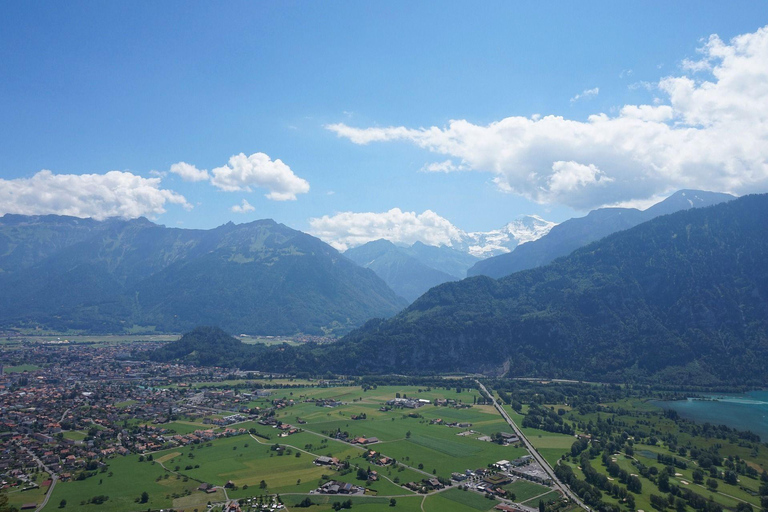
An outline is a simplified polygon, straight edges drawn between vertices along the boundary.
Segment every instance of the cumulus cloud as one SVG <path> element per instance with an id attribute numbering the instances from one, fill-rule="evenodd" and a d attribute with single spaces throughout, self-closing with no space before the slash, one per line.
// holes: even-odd
<path id="1" fill-rule="evenodd" d="M 465 120 L 452 120 L 446 127 L 408 128 L 404 126 L 357 128 L 342 124 L 328 125 L 327 129 L 357 144 L 393 141 L 407 141 L 442 156 L 460 160 L 468 169 L 494 174 L 494 181 L 501 190 L 520 195 L 541 203 L 557 203 L 583 209 L 647 198 L 678 188 L 701 188 L 741 194 L 768 188 L 768 76 L 768 26 L 753 33 L 743 34 L 725 42 L 713 34 L 700 49 L 701 63 L 683 65 L 689 72 L 710 68 L 706 79 L 686 75 L 665 77 L 653 85 L 663 97 L 653 105 L 626 105 L 614 115 L 597 113 L 580 122 L 551 114 L 540 118 L 510 117 L 485 125 L 477 125 Z"/>
<path id="2" fill-rule="evenodd" d="M 571 98 L 569 102 L 573 103 L 581 99 L 587 99 L 591 97 L 599 95 L 599 87 L 594 88 L 585 90 Z"/>
<path id="3" fill-rule="evenodd" d="M 165 212 L 166 203 L 176 204 L 188 209 L 193 208 L 183 196 L 173 191 L 161 188 L 161 178 L 145 178 L 128 172 L 112 171 L 102 174 L 89 174 L 77 175 L 55 174 L 48 170 L 41 170 L 30 178 L 0 179 L 0 214 L 11 213 L 29 215 L 56 214 L 80 217 L 92 217 L 99 220 L 111 217 L 136 218 L 142 216 L 155 217 Z"/>
<path id="4" fill-rule="evenodd" d="M 211 184 L 224 191 L 244 191 L 251 192 L 253 187 L 259 187 L 268 189 L 267 198 L 280 201 L 296 199 L 296 194 L 309 192 L 309 182 L 295 175 L 288 165 L 284 163 L 279 159 L 273 160 L 266 154 L 260 152 L 247 156 L 242 153 L 231 157 L 227 165 L 212 170 Z"/>
<path id="5" fill-rule="evenodd" d="M 209 174 L 207 170 L 198 170 L 195 166 L 182 161 L 174 164 L 170 168 L 170 172 L 178 175 L 185 181 L 196 182 L 201 181 L 205 181 L 209 179 Z"/>
<path id="6" fill-rule="evenodd" d="M 395 243 L 413 244 L 417 240 L 429 245 L 451 245 L 452 241 L 461 239 L 463 232 L 449 221 L 432 211 L 427 210 L 420 214 L 413 212 L 403 212 L 398 207 L 385 212 L 378 213 L 372 212 L 344 212 L 333 215 L 310 219 L 311 233 L 326 241 L 337 249 L 342 251 L 371 241 L 384 238 Z"/>
<path id="7" fill-rule="evenodd" d="M 250 212 L 255 211 L 255 207 L 254 207 L 245 199 L 243 199 L 240 205 L 234 205 L 229 209 L 234 213 L 242 213 L 242 214 Z"/>

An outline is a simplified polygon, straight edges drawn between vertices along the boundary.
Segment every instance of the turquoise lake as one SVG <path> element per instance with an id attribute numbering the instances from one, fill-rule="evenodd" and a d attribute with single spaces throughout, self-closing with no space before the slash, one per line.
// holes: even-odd
<path id="1" fill-rule="evenodd" d="M 768 389 L 740 394 L 718 394 L 706 395 L 706 400 L 692 399 L 677 401 L 658 401 L 654 403 L 664 408 L 675 410 L 682 417 L 700 423 L 722 424 L 740 430 L 747 430 L 758 434 L 763 442 L 768 441 Z"/>

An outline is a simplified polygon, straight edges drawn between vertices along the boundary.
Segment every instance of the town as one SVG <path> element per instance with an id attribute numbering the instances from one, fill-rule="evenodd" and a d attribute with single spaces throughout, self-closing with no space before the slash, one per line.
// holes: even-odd
<path id="1" fill-rule="evenodd" d="M 533 512 L 539 501 L 516 499 L 514 489 L 525 489 L 520 498 L 561 499 L 545 472 L 529 456 L 515 433 L 492 410 L 475 390 L 400 389 L 380 395 L 384 388 L 370 390 L 352 385 L 348 379 L 308 380 L 227 369 L 152 362 L 144 356 L 163 342 L 71 343 L 58 340 L 21 343 L 6 339 L 0 386 L 0 440 L 0 476 L 11 505 L 19 510 L 101 507 L 111 510 L 275 510 L 314 503 L 347 508 L 358 501 L 407 504 L 415 499 L 476 496 L 482 507 Z M 290 486 L 281 480 L 281 465 L 287 474 L 300 475 Z M 134 489 L 112 483 L 120 481 L 134 482 Z M 467 452 L 467 459 L 449 456 Z M 335 495 L 353 501 L 334 501 Z M 424 451 L 416 461 L 420 445 Z"/>

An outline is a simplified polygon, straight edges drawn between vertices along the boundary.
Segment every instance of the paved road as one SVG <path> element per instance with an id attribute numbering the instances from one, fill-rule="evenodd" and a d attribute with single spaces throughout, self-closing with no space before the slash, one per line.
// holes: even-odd
<path id="1" fill-rule="evenodd" d="M 50 478 L 52 478 L 52 482 L 48 490 L 44 500 L 38 507 L 35 512 L 41 511 L 47 504 L 49 500 L 53 493 L 54 488 L 58 480 L 58 476 L 54 475 Z"/>
<path id="2" fill-rule="evenodd" d="M 58 476 L 45 465 L 36 455 L 36 454 L 27 448 L 22 446 L 21 448 L 29 454 L 38 465 L 40 467 L 46 472 L 50 474 L 52 482 L 46 493 L 45 497 L 43 501 L 37 508 L 35 512 L 41 511 L 47 504 L 49 500 L 53 493 L 54 488 L 58 480 Z"/>
<path id="3" fill-rule="evenodd" d="M 517 435 L 523 442 L 528 450 L 534 458 L 545 471 L 553 481 L 554 485 L 573 501 L 583 508 L 591 512 L 591 509 L 584 504 L 577 495 L 570 490 L 567 485 L 560 481 L 556 476 L 553 469 L 549 464 L 538 452 L 524 435 L 501 405 L 497 402 L 495 398 L 480 381 L 476 381 L 479 386 L 485 394 L 491 398 L 494 406 L 499 412 L 505 420 L 513 429 Z"/>

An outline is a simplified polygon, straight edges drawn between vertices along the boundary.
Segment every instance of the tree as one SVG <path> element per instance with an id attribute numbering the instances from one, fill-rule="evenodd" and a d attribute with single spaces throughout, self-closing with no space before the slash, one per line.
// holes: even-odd
<path id="1" fill-rule="evenodd" d="M 539 500 L 538 507 L 539 512 L 546 512 L 546 505 L 544 501 L 543 500 Z"/>
<path id="2" fill-rule="evenodd" d="M 707 480 L 706 484 L 707 488 L 713 491 L 717 489 L 718 488 L 718 484 L 717 480 L 711 478 Z"/>
<path id="3" fill-rule="evenodd" d="M 263 489 L 267 488 L 267 482 L 266 484 L 265 480 L 261 480 L 259 486 L 262 490 Z"/>
<path id="4" fill-rule="evenodd" d="M 694 483 L 698 484 L 702 484 L 704 481 L 704 472 L 699 469 L 695 469 L 693 472 L 693 479 Z"/>
<path id="5" fill-rule="evenodd" d="M 661 471 L 658 476 L 657 484 L 659 491 L 664 492 L 669 492 L 669 477 L 666 471 Z"/>
<path id="6" fill-rule="evenodd" d="M 396 500 L 395 498 L 391 498 L 389 504 L 390 507 L 395 507 L 396 505 Z"/>
<path id="7" fill-rule="evenodd" d="M 145 491 L 141 492 L 140 503 L 147 503 L 149 499 L 149 494 Z"/>
<path id="8" fill-rule="evenodd" d="M 640 479 L 636 476 L 631 476 L 627 482 L 627 489 L 632 492 L 639 495 L 642 491 L 642 483 Z"/>
<path id="9" fill-rule="evenodd" d="M 66 499 L 62 499 L 59 504 L 59 508 L 65 508 L 67 504 L 67 500 Z"/>

